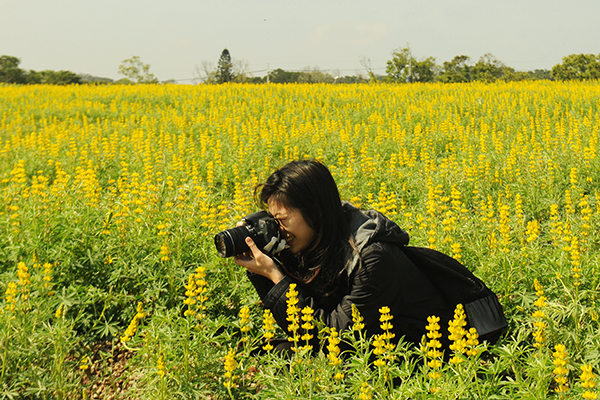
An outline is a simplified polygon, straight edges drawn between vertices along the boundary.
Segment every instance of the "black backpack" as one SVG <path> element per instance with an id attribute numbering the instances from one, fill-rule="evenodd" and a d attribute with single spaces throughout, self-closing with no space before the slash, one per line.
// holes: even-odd
<path id="1" fill-rule="evenodd" d="M 457 260 L 441 252 L 427 248 L 408 246 L 400 246 L 402 250 L 413 263 L 426 274 L 453 310 L 459 303 L 463 305 L 467 318 L 468 326 L 473 327 L 477 330 L 480 340 L 486 340 L 491 344 L 495 343 L 507 327 L 507 322 L 501 305 L 495 293 L 491 290 L 476 276 Z"/>

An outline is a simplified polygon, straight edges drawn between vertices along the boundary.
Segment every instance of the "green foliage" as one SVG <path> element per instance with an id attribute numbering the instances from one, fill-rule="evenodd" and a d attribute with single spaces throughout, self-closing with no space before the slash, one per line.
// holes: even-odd
<path id="1" fill-rule="evenodd" d="M 414 60 L 408 48 L 396 49 L 392 54 L 392 59 L 387 61 L 386 66 L 386 72 L 388 79 L 394 82 L 408 82 L 410 78 L 411 74 L 410 65 Z"/>
<path id="2" fill-rule="evenodd" d="M 218 62 L 216 77 L 217 77 L 217 83 L 225 83 L 233 81 L 235 77 L 233 71 L 233 65 L 230 53 L 229 53 L 228 49 L 224 49 L 222 52 Z"/>
<path id="3" fill-rule="evenodd" d="M 554 79 L 563 81 L 572 80 L 591 80 L 600 79 L 600 55 L 588 54 L 573 54 L 568 56 L 563 57 L 561 64 L 555 65 L 552 69 L 551 74 Z"/>
<path id="4" fill-rule="evenodd" d="M 411 55 L 409 47 L 395 50 L 392 54 L 393 56 L 391 60 L 387 61 L 386 71 L 388 80 L 395 82 L 433 82 L 434 79 L 437 73 L 437 66 L 435 63 L 435 58 L 431 57 L 421 61 L 418 61 Z"/>
<path id="5" fill-rule="evenodd" d="M 34 84 L 68 85 L 69 84 L 79 84 L 83 82 L 80 76 L 70 71 L 59 71 L 45 70 L 38 72 L 34 71 L 30 71 L 27 76 L 27 83 Z"/>
<path id="6" fill-rule="evenodd" d="M 0 57 L 0 83 L 15 83 L 17 84 L 26 82 L 26 75 L 24 71 L 18 67 L 20 63 L 20 59 L 16 57 L 4 55 Z"/>
<path id="7" fill-rule="evenodd" d="M 113 79 L 101 77 L 93 76 L 89 74 L 81 74 L 80 77 L 81 77 L 81 81 L 82 83 L 95 84 L 109 84 L 113 82 Z"/>
<path id="8" fill-rule="evenodd" d="M 277 68 L 269 73 L 269 81 L 273 83 L 297 83 L 301 72 L 291 71 L 286 71 L 280 68 Z"/>
<path id="9" fill-rule="evenodd" d="M 361 85 L 85 86 L 55 87 L 1 86 L 0 104 L 0 292 L 0 361 L 2 365 L 0 397 L 20 399 L 97 397 L 146 398 L 350 398 L 432 398 L 466 398 L 556 398 L 553 360 L 554 344 L 567 346 L 570 396 L 582 396 L 578 370 L 583 363 L 600 366 L 599 292 L 600 170 L 597 147 L 599 85 L 595 82 L 515 82 L 442 85 Z M 345 333 L 340 365 L 329 364 L 327 330 L 320 326 L 320 347 L 314 351 L 287 356 L 264 351 L 260 303 L 242 268 L 216 255 L 212 236 L 255 208 L 251 189 L 279 165 L 301 157 L 319 157 L 331 167 L 343 197 L 365 208 L 378 208 L 408 230 L 415 245 L 434 245 L 450 255 L 458 242 L 461 260 L 499 294 L 511 326 L 499 343 L 457 365 L 444 360 L 433 383 L 427 354 L 404 341 L 388 352 L 386 365 L 375 365 L 374 340 Z M 200 267 L 206 267 L 206 298 L 202 318 L 189 314 L 189 276 Z M 546 298 L 543 318 L 533 318 L 538 298 L 533 280 L 541 281 Z M 235 386 L 225 388 L 225 356 L 233 351 Z M 544 322 L 545 340 L 540 348 L 534 347 L 535 322 Z M 250 330 L 242 332 L 239 316 L 242 307 L 250 307 Z M 135 319 L 138 329 L 125 344 L 120 339 Z M 581 265 L 583 275 L 574 279 L 575 266 Z M 25 280 L 20 262 L 30 269 Z M 145 315 L 137 320 L 139 302 Z M 528 223 L 538 221 L 537 232 Z"/>
<path id="10" fill-rule="evenodd" d="M 142 62 L 139 56 L 134 56 L 129 59 L 123 60 L 119 66 L 118 71 L 119 74 L 123 75 L 130 80 L 135 82 L 139 84 L 144 83 L 158 83 L 158 79 L 150 72 L 150 65 Z"/>
<path id="11" fill-rule="evenodd" d="M 536 69 L 532 71 L 529 71 L 527 74 L 529 79 L 536 80 L 553 80 L 553 78 L 550 70 L 540 69 Z"/>
<path id="12" fill-rule="evenodd" d="M 479 61 L 473 66 L 472 71 L 472 76 L 473 80 L 485 82 L 494 82 L 503 78 L 506 72 L 507 68 L 504 64 L 490 53 L 487 53 L 479 59 Z"/>
<path id="13" fill-rule="evenodd" d="M 472 66 L 469 65 L 470 59 L 467 55 L 460 55 L 454 57 L 450 62 L 444 62 L 440 74 L 437 78 L 438 81 L 445 83 L 454 83 L 467 82 L 471 81 L 471 72 Z"/>

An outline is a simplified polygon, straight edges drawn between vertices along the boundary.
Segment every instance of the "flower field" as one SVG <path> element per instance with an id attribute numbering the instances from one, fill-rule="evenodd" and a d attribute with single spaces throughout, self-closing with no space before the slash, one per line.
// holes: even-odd
<path id="1" fill-rule="evenodd" d="M 597 398 L 597 374 L 600 367 L 600 160 L 598 142 L 600 131 L 600 82 L 563 83 L 538 81 L 494 84 L 268 85 L 0 86 L 0 397 L 11 399 L 119 398 L 123 399 L 260 398 L 302 399 L 477 398 L 496 399 Z M 510 325 L 504 336 L 494 347 L 479 342 L 476 332 L 464 330 L 464 314 L 458 305 L 450 330 L 430 316 L 427 336 L 418 347 L 388 337 L 394 318 L 384 306 L 381 311 L 381 335 L 366 340 L 361 329 L 361 316 L 355 312 L 352 332 L 338 332 L 320 327 L 310 309 L 295 310 L 293 291 L 289 292 L 288 306 L 296 350 L 292 358 L 274 354 L 269 340 L 286 336 L 263 310 L 243 268 L 217 256 L 212 237 L 256 209 L 252 189 L 278 167 L 305 156 L 322 160 L 333 172 L 343 198 L 361 207 L 380 210 L 409 232 L 412 245 L 436 248 L 459 259 L 499 295 Z M 312 355 L 302 331 L 317 326 L 322 350 Z M 443 334 L 453 340 L 452 354 L 441 355 L 435 342 Z"/>

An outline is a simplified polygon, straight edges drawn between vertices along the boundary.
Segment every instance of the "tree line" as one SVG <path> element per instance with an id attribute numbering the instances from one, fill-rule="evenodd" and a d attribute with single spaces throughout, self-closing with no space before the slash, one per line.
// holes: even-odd
<path id="1" fill-rule="evenodd" d="M 414 57 L 409 47 L 393 50 L 391 59 L 386 62 L 385 75 L 377 74 L 371 66 L 370 60 L 363 57 L 360 61 L 364 71 L 359 71 L 354 75 L 339 76 L 314 68 L 306 68 L 301 71 L 287 71 L 280 68 L 268 71 L 266 75 L 261 77 L 252 76 L 247 70 L 248 66 L 247 62 L 232 59 L 228 49 L 223 49 L 216 68 L 209 62 L 203 62 L 201 67 L 197 67 L 195 83 L 217 84 L 230 82 L 249 83 L 356 83 L 379 82 L 409 83 L 414 82 L 431 82 L 454 83 L 478 81 L 487 82 L 533 80 L 543 79 L 552 80 L 600 80 L 600 54 L 574 54 L 563 57 L 562 62 L 553 66 L 551 70 L 539 69 L 532 71 L 517 71 L 511 67 L 507 66 L 490 53 L 483 56 L 475 63 L 467 55 L 459 55 L 438 65 L 434 57 L 429 57 L 419 60 Z M 25 70 L 19 68 L 20 58 L 4 55 L 0 59 L 0 83 L 19 84 L 112 84 L 159 83 L 158 79 L 150 72 L 150 65 L 142 62 L 138 56 L 123 60 L 117 71 L 125 78 L 115 81 L 109 78 L 104 78 L 62 70 L 58 71 L 48 70 L 41 71 Z M 176 83 L 172 80 L 161 83 Z"/>
<path id="2" fill-rule="evenodd" d="M 70 71 L 63 70 L 59 71 L 48 70 L 40 71 L 29 70 L 27 71 L 19 68 L 20 60 L 18 57 L 4 55 L 0 57 L 0 83 L 29 84 L 78 84 L 82 83 L 82 77 Z"/>

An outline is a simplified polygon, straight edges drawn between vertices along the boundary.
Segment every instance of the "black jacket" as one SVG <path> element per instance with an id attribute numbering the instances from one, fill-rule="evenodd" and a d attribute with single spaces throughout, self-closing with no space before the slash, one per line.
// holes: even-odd
<path id="1" fill-rule="evenodd" d="M 344 207 L 349 219 L 349 224 L 357 252 L 349 253 L 346 274 L 347 282 L 343 283 L 344 289 L 331 306 L 331 299 L 326 299 L 311 295 L 310 286 L 297 285 L 299 302 L 297 306 L 301 309 L 309 305 L 314 311 L 315 318 L 321 319 L 327 326 L 337 328 L 340 332 L 352 326 L 352 304 L 356 305 L 364 319 L 367 336 L 382 333 L 379 320 L 379 309 L 384 306 L 388 306 L 393 316 L 392 323 L 397 340 L 402 337 L 406 340 L 418 343 L 426 332 L 427 317 L 433 315 L 439 316 L 444 323 L 440 323 L 443 329 L 453 314 L 427 277 L 406 257 L 401 246 L 408 245 L 409 235 L 395 223 L 375 210 L 362 211 L 345 202 Z M 290 284 L 296 282 L 288 275 L 276 285 L 262 276 L 250 274 L 250 278 L 266 308 L 271 310 L 279 326 L 287 332 L 286 295 Z M 440 332 L 446 337 L 448 332 Z"/>

